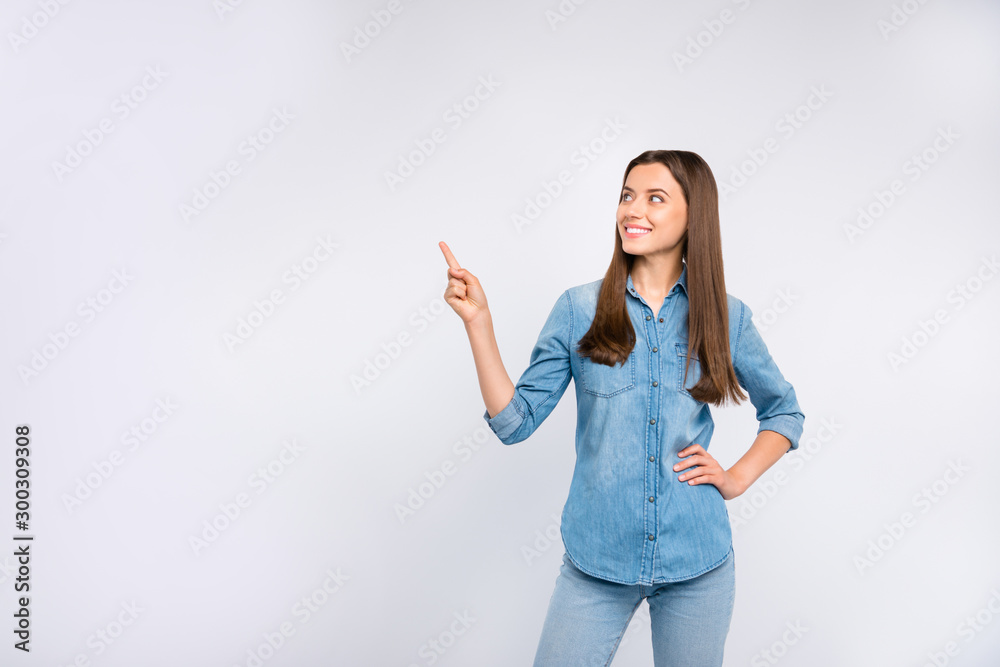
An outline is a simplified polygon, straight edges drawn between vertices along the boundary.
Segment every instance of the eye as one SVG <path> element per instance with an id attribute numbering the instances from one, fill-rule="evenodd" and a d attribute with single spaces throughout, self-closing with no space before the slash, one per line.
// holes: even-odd
<path id="1" fill-rule="evenodd" d="M 622 197 L 622 201 L 627 201 L 627 197 L 628 198 L 631 196 L 630 193 L 623 193 Z"/>
<path id="2" fill-rule="evenodd" d="M 655 197 L 659 199 L 661 204 L 663 201 L 662 197 L 659 195 L 652 195 L 652 197 Z"/>

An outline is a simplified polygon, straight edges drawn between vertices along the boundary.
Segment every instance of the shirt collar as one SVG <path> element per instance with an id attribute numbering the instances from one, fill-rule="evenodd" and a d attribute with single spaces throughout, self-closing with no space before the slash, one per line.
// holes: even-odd
<path id="1" fill-rule="evenodd" d="M 682 262 L 682 271 L 674 287 L 672 288 L 671 293 L 677 291 L 677 284 L 684 290 L 685 295 L 687 295 L 686 274 L 686 262 Z M 640 296 L 634 287 L 632 277 L 630 272 L 627 279 L 627 290 L 635 297 L 640 299 Z"/>

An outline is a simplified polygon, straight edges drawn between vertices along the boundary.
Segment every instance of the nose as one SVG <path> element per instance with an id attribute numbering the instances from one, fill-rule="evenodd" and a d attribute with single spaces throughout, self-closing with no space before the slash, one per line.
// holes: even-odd
<path id="1" fill-rule="evenodd" d="M 644 207 L 642 202 L 638 200 L 634 200 L 626 203 L 625 210 L 625 219 L 640 218 L 644 215 Z"/>

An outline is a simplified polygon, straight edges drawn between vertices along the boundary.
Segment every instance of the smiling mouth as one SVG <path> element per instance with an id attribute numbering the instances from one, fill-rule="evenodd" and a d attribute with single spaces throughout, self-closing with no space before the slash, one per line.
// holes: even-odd
<path id="1" fill-rule="evenodd" d="M 651 230 L 646 228 L 634 227 L 626 225 L 625 230 L 628 234 L 637 235 L 635 236 L 642 235 L 649 233 Z"/>

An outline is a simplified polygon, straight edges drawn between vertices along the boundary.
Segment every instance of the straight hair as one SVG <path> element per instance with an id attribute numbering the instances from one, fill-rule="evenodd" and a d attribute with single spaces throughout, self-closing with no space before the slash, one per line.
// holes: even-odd
<path id="1" fill-rule="evenodd" d="M 733 367 L 729 345 L 728 301 L 724 276 L 716 179 L 708 165 L 697 153 L 677 150 L 652 150 L 644 152 L 629 162 L 625 170 L 622 186 L 623 191 L 629 173 L 635 166 L 656 163 L 663 164 L 671 173 L 682 189 L 688 212 L 688 227 L 682 240 L 682 260 L 687 264 L 688 330 L 689 339 L 684 374 L 684 386 L 695 350 L 701 366 L 701 378 L 689 392 L 696 400 L 722 406 L 728 401 L 738 404 L 747 397 L 740 387 Z M 596 363 L 612 366 L 627 360 L 636 343 L 636 334 L 628 314 L 626 302 L 627 279 L 636 257 L 624 252 L 620 233 L 616 223 L 614 250 L 599 293 L 593 324 L 579 341 L 578 352 Z"/>

